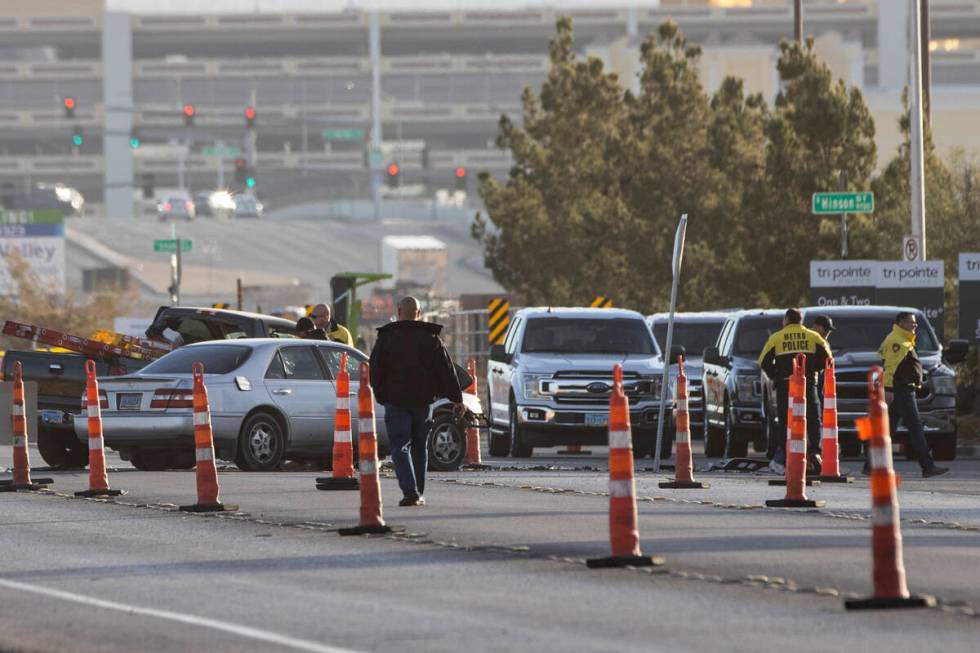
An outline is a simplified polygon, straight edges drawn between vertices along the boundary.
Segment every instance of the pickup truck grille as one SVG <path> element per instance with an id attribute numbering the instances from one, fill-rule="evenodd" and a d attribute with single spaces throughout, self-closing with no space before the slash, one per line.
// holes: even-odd
<path id="1" fill-rule="evenodd" d="M 703 393 L 702 380 L 699 378 L 688 378 L 688 406 L 690 421 L 691 425 L 699 426 L 703 424 L 704 417 L 703 412 Z"/>
<path id="2" fill-rule="evenodd" d="M 608 405 L 613 382 L 612 372 L 590 371 L 572 371 L 556 371 L 552 380 L 544 382 L 548 384 L 548 390 L 557 404 L 568 405 L 604 406 Z M 652 383 L 647 379 L 641 380 L 636 372 L 624 372 L 623 377 L 625 393 L 630 404 L 637 404 L 640 400 L 652 398 Z M 604 390 L 596 390 L 594 384 L 602 384 L 608 387 Z M 594 386 L 591 391 L 588 386 Z"/>
<path id="3" fill-rule="evenodd" d="M 868 380 L 867 379 L 868 371 L 849 371 L 837 372 L 835 377 L 837 394 L 838 400 L 857 400 L 866 402 L 868 398 L 867 387 Z M 916 395 L 919 400 L 928 398 L 930 394 L 929 388 L 926 385 L 917 390 Z"/>

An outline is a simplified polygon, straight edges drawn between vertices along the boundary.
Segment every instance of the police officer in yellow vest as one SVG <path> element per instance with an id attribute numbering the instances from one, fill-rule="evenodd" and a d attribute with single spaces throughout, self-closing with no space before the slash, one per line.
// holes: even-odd
<path id="1" fill-rule="evenodd" d="M 922 385 L 923 377 L 922 366 L 915 349 L 916 315 L 910 312 L 899 312 L 891 332 L 882 343 L 878 352 L 883 360 L 883 383 L 889 408 L 889 422 L 893 438 L 899 423 L 904 423 L 909 433 L 909 440 L 917 457 L 924 477 L 938 476 L 947 472 L 948 468 L 937 466 L 931 457 L 924 433 L 916 401 L 916 390 Z M 865 462 L 865 474 L 870 466 Z"/>
<path id="2" fill-rule="evenodd" d="M 758 359 L 759 365 L 771 380 L 776 390 L 777 402 L 777 428 L 770 435 L 771 440 L 769 450 L 774 452 L 769 468 L 776 473 L 784 473 L 785 442 L 787 436 L 788 386 L 796 355 L 802 353 L 806 355 L 806 389 L 808 456 L 812 467 L 820 466 L 819 456 L 822 418 L 822 408 L 817 389 L 818 374 L 824 370 L 827 359 L 833 357 L 828 344 L 817 332 L 803 326 L 801 310 L 792 307 L 784 313 L 783 328 L 772 334 L 765 344 Z"/>
<path id="3" fill-rule="evenodd" d="M 322 330 L 326 337 L 330 340 L 340 342 L 349 346 L 354 347 L 354 343 L 350 332 L 342 325 L 331 318 L 331 310 L 329 306 L 325 304 L 317 304 L 311 312 L 310 316 L 317 330 Z"/>

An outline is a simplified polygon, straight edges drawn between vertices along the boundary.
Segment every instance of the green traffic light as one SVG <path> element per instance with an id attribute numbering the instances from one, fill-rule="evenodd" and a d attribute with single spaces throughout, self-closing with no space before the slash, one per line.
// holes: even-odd
<path id="1" fill-rule="evenodd" d="M 77 146 L 81 146 L 83 142 L 83 137 L 80 135 L 74 135 L 72 139 L 73 145 L 77 147 Z"/>
<path id="2" fill-rule="evenodd" d="M 135 149 L 139 148 L 141 143 L 140 139 L 136 137 L 132 137 L 130 141 L 131 149 Z"/>
<path id="3" fill-rule="evenodd" d="M 250 188 L 254 188 L 256 184 L 256 181 L 254 177 L 248 177 L 246 180 L 246 186 Z"/>

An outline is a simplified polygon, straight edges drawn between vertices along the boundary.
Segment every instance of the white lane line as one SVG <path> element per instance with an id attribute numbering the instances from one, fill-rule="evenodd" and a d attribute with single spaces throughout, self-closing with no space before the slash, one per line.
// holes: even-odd
<path id="1" fill-rule="evenodd" d="M 316 653 L 358 653 L 352 650 L 325 645 L 317 642 L 299 639 L 272 632 L 245 626 L 177 612 L 142 607 L 104 600 L 60 590 L 13 581 L 0 579 L 0 586 L 81 604 L 87 606 L 174 621 L 190 625 L 209 628 L 245 638 L 269 643 L 288 648 Z"/>

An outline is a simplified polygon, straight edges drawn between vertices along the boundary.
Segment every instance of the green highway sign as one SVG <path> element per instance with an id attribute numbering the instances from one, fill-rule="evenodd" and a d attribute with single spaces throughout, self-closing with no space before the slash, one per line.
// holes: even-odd
<path id="1" fill-rule="evenodd" d="M 352 129 L 329 129 L 321 131 L 321 137 L 326 140 L 363 140 L 365 135 L 362 129 L 350 128 Z"/>
<path id="2" fill-rule="evenodd" d="M 241 155 L 241 149 L 236 146 L 225 146 L 221 147 L 217 146 L 206 146 L 201 149 L 202 155 L 206 157 L 215 157 L 226 158 L 237 157 Z"/>
<path id="3" fill-rule="evenodd" d="M 825 193 L 813 193 L 812 198 L 812 213 L 816 215 L 853 213 L 872 213 L 874 209 L 874 192 L 827 192 Z"/>
<path id="4" fill-rule="evenodd" d="M 177 240 L 175 239 L 154 240 L 154 252 L 172 253 L 176 253 L 177 249 Z M 181 245 L 181 253 L 187 253 L 192 251 L 192 241 L 189 239 L 180 239 Z"/>

